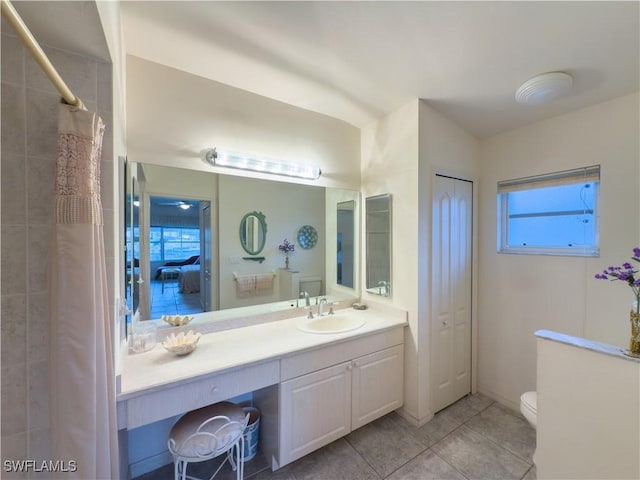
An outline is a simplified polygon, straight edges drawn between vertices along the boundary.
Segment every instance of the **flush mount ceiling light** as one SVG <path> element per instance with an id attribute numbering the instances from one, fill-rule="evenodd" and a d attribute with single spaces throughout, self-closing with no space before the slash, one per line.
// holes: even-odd
<path id="1" fill-rule="evenodd" d="M 271 174 L 314 180 L 318 179 L 321 175 L 321 169 L 317 166 L 286 162 L 279 160 L 240 153 L 213 148 L 207 151 L 204 158 L 212 165 L 245 170 Z"/>
<path id="2" fill-rule="evenodd" d="M 571 75 L 561 72 L 551 72 L 535 76 L 523 83 L 516 92 L 515 97 L 517 102 L 526 105 L 538 105 L 548 103 L 557 98 L 567 94 L 571 90 L 573 82 Z"/>

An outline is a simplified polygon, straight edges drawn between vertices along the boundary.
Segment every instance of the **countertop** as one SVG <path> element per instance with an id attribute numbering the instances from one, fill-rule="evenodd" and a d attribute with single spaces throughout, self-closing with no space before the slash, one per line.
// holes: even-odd
<path id="1" fill-rule="evenodd" d="M 342 315 L 346 314 L 366 318 L 366 323 L 358 329 L 341 333 L 329 334 L 308 333 L 300 330 L 296 327 L 299 317 L 205 334 L 200 338 L 198 346 L 193 353 L 181 357 L 168 352 L 159 344 L 149 352 L 127 355 L 123 358 L 121 374 L 121 390 L 116 400 L 121 401 L 171 385 L 175 386 L 192 381 L 208 375 L 225 372 L 266 361 L 279 359 L 291 355 L 399 327 L 407 325 L 406 312 L 399 310 L 395 311 L 371 309 L 365 310 L 344 309 L 337 311 Z"/>
<path id="2" fill-rule="evenodd" d="M 640 358 L 630 356 L 626 354 L 625 355 L 626 349 L 596 341 L 564 334 L 547 330 L 540 330 L 535 332 L 535 335 L 539 338 L 565 344 L 571 346 L 618 358 L 622 360 L 638 363 L 640 363 Z"/>

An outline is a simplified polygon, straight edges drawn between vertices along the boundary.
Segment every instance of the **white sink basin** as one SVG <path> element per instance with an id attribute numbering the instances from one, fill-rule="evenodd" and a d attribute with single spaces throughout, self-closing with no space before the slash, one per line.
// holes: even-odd
<path id="1" fill-rule="evenodd" d="M 312 319 L 303 319 L 297 322 L 297 328 L 305 332 L 323 334 L 340 333 L 360 328 L 366 323 L 366 319 L 345 315 L 336 314 L 338 315 L 326 315 Z"/>

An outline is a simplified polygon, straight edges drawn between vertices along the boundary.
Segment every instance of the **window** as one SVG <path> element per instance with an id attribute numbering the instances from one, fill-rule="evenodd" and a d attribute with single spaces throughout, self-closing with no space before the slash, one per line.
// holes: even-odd
<path id="1" fill-rule="evenodd" d="M 139 227 L 135 226 L 133 229 L 133 239 L 132 236 L 132 229 L 127 227 L 125 232 L 126 238 L 126 249 L 127 253 L 126 258 L 131 259 L 133 258 L 139 260 L 140 256 Z M 133 254 L 130 252 L 133 247 Z"/>
<path id="2" fill-rule="evenodd" d="M 498 182 L 498 252 L 505 253 L 592 256 L 599 256 L 598 237 L 598 213 L 597 209 L 599 192 L 600 166 L 593 166 L 584 168 L 519 179 Z"/>
<path id="3" fill-rule="evenodd" d="M 150 261 L 160 261 L 183 260 L 195 255 L 200 255 L 200 228 L 180 227 L 152 226 L 150 229 L 150 237 L 149 241 L 150 249 Z"/>

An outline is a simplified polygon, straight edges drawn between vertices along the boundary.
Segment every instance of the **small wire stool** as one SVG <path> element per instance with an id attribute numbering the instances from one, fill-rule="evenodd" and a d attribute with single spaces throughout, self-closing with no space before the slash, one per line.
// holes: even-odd
<path id="1" fill-rule="evenodd" d="M 188 413 L 181 417 L 171 429 L 168 442 L 168 447 L 174 459 L 174 480 L 200 480 L 195 477 L 186 475 L 188 463 L 203 462 L 225 454 L 226 457 L 209 480 L 215 477 L 228 460 L 236 474 L 237 480 L 243 480 L 244 470 L 244 442 L 243 433 L 249 421 L 249 414 L 245 414 L 241 407 L 229 402 L 220 402 Z"/>

